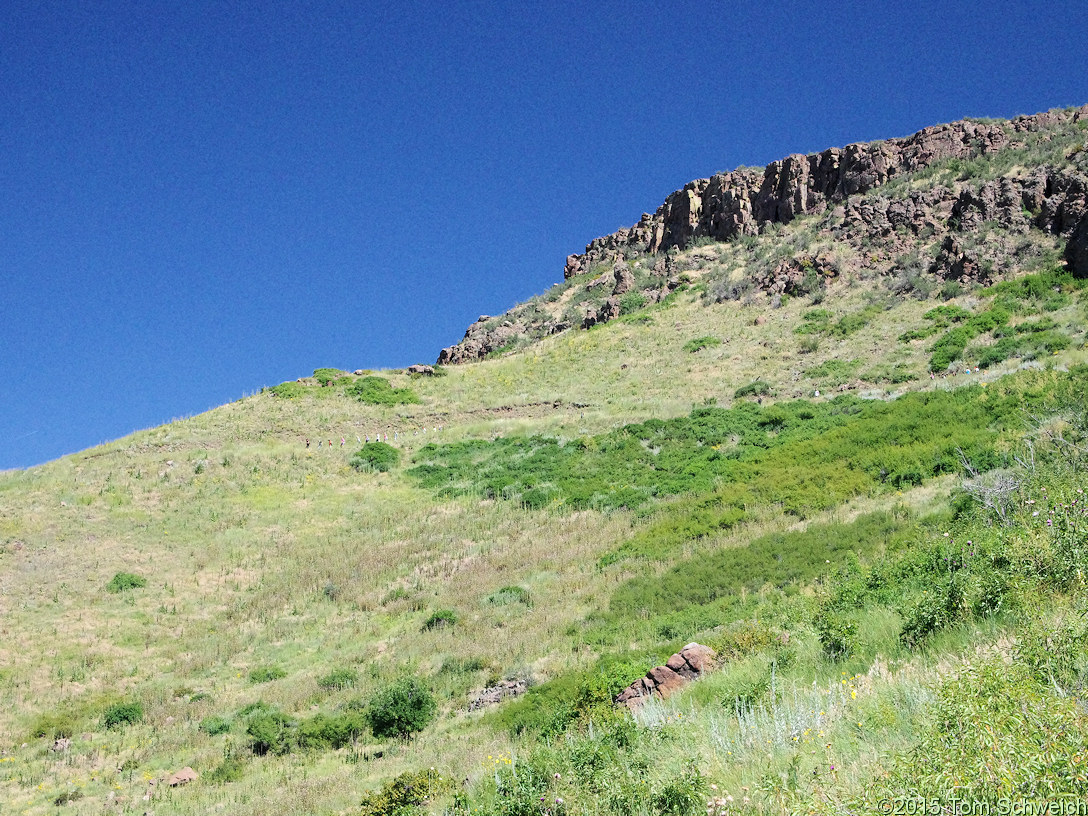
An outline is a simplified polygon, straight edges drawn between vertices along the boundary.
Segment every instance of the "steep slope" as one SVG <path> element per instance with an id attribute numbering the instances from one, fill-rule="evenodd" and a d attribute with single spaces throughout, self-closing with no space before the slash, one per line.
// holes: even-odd
<path id="1" fill-rule="evenodd" d="M 1046 758 L 1045 780 L 1069 775 L 1049 791 L 1083 793 L 1083 713 L 1076 713 L 1085 673 L 1083 528 L 1075 518 L 1086 453 L 1086 300 L 1075 249 L 1075 212 L 1080 114 L 1063 111 L 1019 131 L 1008 123 L 978 124 L 975 133 L 1040 135 L 1020 150 L 899 175 L 871 193 L 724 241 L 693 233 L 663 253 L 619 243 L 588 263 L 592 268 L 510 315 L 583 313 L 632 294 L 625 313 L 582 329 L 515 339 L 511 351 L 424 374 L 324 370 L 203 414 L 24 471 L 0 474 L 0 800 L 19 813 L 354 813 L 443 812 L 504 814 L 673 812 L 871 812 L 888 786 L 945 784 L 894 752 L 922 745 L 961 785 L 978 757 L 953 755 L 970 741 L 931 724 L 989 717 L 1009 747 L 1008 779 Z M 611 696 L 694 639 L 714 646 L 719 670 L 666 702 L 649 702 L 635 719 L 611 707 Z M 375 733 L 367 718 L 383 691 L 413 677 L 435 696 L 438 716 L 410 740 Z M 1037 213 L 1016 207 L 1043 177 Z M 1013 728 L 1020 703 L 1047 714 Z M 165 780 L 187 766 L 198 779 L 174 789 Z M 925 204 L 917 233 L 898 209 Z M 1013 712 L 956 709 L 1009 699 Z M 523 699 L 477 706 L 530 686 Z"/>

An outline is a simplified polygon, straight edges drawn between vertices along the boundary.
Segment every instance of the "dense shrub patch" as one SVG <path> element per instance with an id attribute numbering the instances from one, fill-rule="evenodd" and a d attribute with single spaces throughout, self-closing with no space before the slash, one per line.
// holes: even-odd
<path id="1" fill-rule="evenodd" d="M 326 387 L 338 381 L 346 375 L 346 372 L 336 368 L 325 367 L 316 369 L 313 373 L 313 377 L 321 387 Z"/>
<path id="2" fill-rule="evenodd" d="M 458 616 L 453 610 L 447 609 L 442 609 L 434 612 L 426 619 L 422 626 L 422 631 L 427 631 L 449 627 L 455 625 L 458 620 Z"/>
<path id="3" fill-rule="evenodd" d="M 116 703 L 105 710 L 103 717 L 103 723 L 106 728 L 113 729 L 140 722 L 144 719 L 144 711 L 142 706 L 139 702 Z"/>
<path id="4" fill-rule="evenodd" d="M 689 353 L 695 353 L 704 349 L 713 347 L 723 344 L 719 338 L 712 336 L 704 336 L 690 340 L 683 345 L 683 350 Z"/>
<path id="5" fill-rule="evenodd" d="M 402 773 L 376 791 L 365 793 L 361 803 L 360 816 L 404 816 L 408 814 L 423 813 L 423 806 L 432 803 L 435 798 L 452 792 L 455 788 L 454 780 L 432 769 Z"/>
<path id="6" fill-rule="evenodd" d="M 358 683 L 358 674 L 354 669 L 346 668 L 342 668 L 334 670 L 318 679 L 317 683 L 319 687 L 327 691 L 336 691 L 352 688 Z"/>
<path id="7" fill-rule="evenodd" d="M 352 456 L 349 464 L 358 471 L 367 472 L 387 472 L 398 466 L 400 459 L 400 450 L 383 442 L 371 442 L 366 444 Z"/>
<path id="8" fill-rule="evenodd" d="M 729 409 L 702 405 L 687 416 L 630 425 L 606 434 L 564 442 L 548 437 L 511 437 L 423 447 L 408 472 L 420 485 L 446 495 L 471 494 L 520 501 L 528 491 L 546 488 L 552 505 L 565 508 L 637 508 L 657 500 L 672 499 L 652 523 L 645 542 L 639 532 L 625 548 L 631 554 L 665 548 L 733 526 L 745 517 L 749 503 L 776 504 L 789 513 L 804 516 L 833 506 L 851 496 L 918 485 L 930 477 L 961 470 L 960 449 L 982 471 L 1008 463 L 998 443 L 1006 429 L 1019 433 L 1021 410 L 1040 411 L 1072 397 L 1085 374 L 1053 375 L 1026 372 L 992 386 L 909 394 L 893 401 L 866 401 L 844 395 L 828 402 L 791 401 L 763 407 L 746 402 Z"/>
<path id="9" fill-rule="evenodd" d="M 292 399 L 300 397 L 306 393 L 306 386 L 296 381 L 288 381 L 275 386 L 270 387 L 266 390 L 274 396 L 285 399 Z"/>
<path id="10" fill-rule="evenodd" d="M 410 389 L 406 388 L 394 389 L 386 378 L 374 376 L 366 376 L 359 379 L 347 388 L 347 393 L 352 396 L 367 404 L 382 405 L 415 404 L 421 401 L 417 395 Z"/>
<path id="11" fill-rule="evenodd" d="M 123 592 L 128 590 L 142 588 L 147 585 L 147 579 L 135 574 L 124 572 L 117 572 L 106 585 L 107 591 L 115 594 Z"/>
<path id="12" fill-rule="evenodd" d="M 249 681 L 255 684 L 265 683 L 286 677 L 286 671 L 277 666 L 259 666 L 252 669 L 249 673 Z"/>
<path id="13" fill-rule="evenodd" d="M 407 738 L 426 727 L 434 718 L 437 707 L 436 701 L 428 688 L 415 677 L 406 677 L 379 691 L 371 700 L 364 714 L 374 736 L 378 738 Z"/>
<path id="14" fill-rule="evenodd" d="M 613 593 L 608 610 L 615 616 L 641 617 L 708 603 L 727 595 L 739 595 L 742 590 L 755 591 L 767 583 L 781 589 L 792 583 L 805 582 L 831 574 L 857 557 L 865 558 L 903 547 L 917 532 L 905 511 L 898 516 L 887 513 L 869 514 L 849 524 L 814 524 L 801 532 L 777 533 L 756 538 L 746 546 L 719 550 L 683 560 L 659 576 L 640 576 L 628 580 Z"/>

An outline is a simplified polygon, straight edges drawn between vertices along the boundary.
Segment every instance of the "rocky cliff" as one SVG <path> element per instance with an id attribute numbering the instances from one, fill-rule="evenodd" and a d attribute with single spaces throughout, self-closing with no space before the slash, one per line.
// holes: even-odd
<path id="1" fill-rule="evenodd" d="M 664 256 L 653 268 L 660 281 L 646 281 L 640 292 L 643 302 L 655 302 L 677 285 L 666 259 L 670 250 L 683 249 L 696 240 L 725 241 L 765 233 L 771 225 L 786 225 L 800 216 L 829 211 L 836 213 L 835 238 L 858 245 L 875 241 L 898 243 L 900 252 L 914 237 L 936 235 L 944 242 L 927 272 L 942 278 L 987 283 L 987 266 L 954 234 L 970 232 L 991 221 L 1013 231 L 1036 229 L 1069 238 L 1065 256 L 1078 272 L 1088 273 L 1088 181 L 1084 173 L 1084 141 L 1070 149 L 1068 166 L 1030 166 L 1030 151 L 1052 140 L 1083 136 L 1088 120 L 1087 106 L 1001 121 L 962 121 L 926 128 L 908 137 L 828 149 L 812 155 L 791 155 L 762 169 L 742 169 L 691 182 L 667 197 L 654 214 L 645 213 L 636 225 L 590 241 L 583 253 L 568 256 L 563 274 L 566 281 L 598 273 L 586 286 L 612 285 L 611 299 L 586 306 L 583 314 L 567 320 L 512 311 L 499 318 L 483 317 L 470 327 L 461 343 L 441 351 L 439 363 L 469 362 L 515 344 L 517 340 L 606 321 L 621 314 L 620 295 L 635 288 L 626 262 L 639 255 Z M 819 259 L 790 259 L 752 283 L 769 294 L 790 292 Z M 915 178 L 934 168 L 960 169 L 960 182 L 928 186 L 923 183 L 895 197 L 866 195 L 894 181 Z M 997 178 L 977 180 L 970 163 L 982 162 L 1006 156 L 1009 172 Z"/>

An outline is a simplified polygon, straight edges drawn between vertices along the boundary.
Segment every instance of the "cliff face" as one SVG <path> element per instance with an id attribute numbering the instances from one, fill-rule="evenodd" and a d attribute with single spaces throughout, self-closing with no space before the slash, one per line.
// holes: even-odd
<path id="1" fill-rule="evenodd" d="M 667 197 L 654 214 L 645 213 L 636 225 L 590 241 L 583 253 L 567 256 L 563 278 L 569 280 L 603 268 L 613 272 L 589 283 L 592 287 L 615 278 L 617 293 L 627 273 L 625 261 L 640 255 L 663 255 L 671 249 L 683 249 L 696 239 L 723 241 L 762 234 L 771 225 L 786 225 L 800 216 L 833 209 L 839 217 L 835 238 L 855 243 L 889 241 L 899 249 L 921 234 L 945 239 L 929 272 L 938 277 L 986 283 L 976 259 L 961 247 L 954 234 L 976 230 L 984 222 L 996 222 L 1013 232 L 1035 228 L 1069 238 L 1065 257 L 1078 273 L 1088 275 L 1088 179 L 1074 167 L 1020 167 L 1012 174 L 980 183 L 915 189 L 897 198 L 865 196 L 887 183 L 951 160 L 970 162 L 1014 150 L 1088 124 L 1088 106 L 992 122 L 961 121 L 927 128 L 905 138 L 828 149 L 812 155 L 791 155 L 762 169 L 742 169 L 691 182 Z M 615 296 L 587 312 L 583 320 L 549 320 L 541 326 L 528 327 L 525 316 L 511 312 L 502 319 L 483 317 L 469 328 L 462 342 L 441 351 L 439 363 L 469 362 L 506 347 L 521 336 L 539 336 L 579 326 L 584 328 L 619 315 L 621 306 Z M 769 293 L 788 293 L 801 264 L 786 264 L 765 280 L 755 280 L 756 287 Z M 648 303 L 661 298 L 676 284 L 667 263 L 654 267 L 664 280 L 642 291 Z"/>
<path id="2" fill-rule="evenodd" d="M 964 121 L 930 127 L 908 137 L 867 144 L 854 144 L 806 156 L 793 154 L 760 170 L 740 170 L 693 181 L 669 196 L 653 215 L 644 214 L 637 225 L 591 241 L 583 253 L 567 257 L 565 278 L 586 273 L 593 264 L 619 261 L 629 250 L 656 253 L 687 245 L 693 238 L 706 237 L 723 241 L 742 235 L 756 235 L 765 224 L 787 224 L 799 215 L 813 213 L 874 189 L 895 178 L 952 158 L 968 160 L 980 155 L 984 156 L 1015 146 L 1017 135 L 1054 127 L 1088 118 L 1088 106 L 1073 111 L 1055 111 L 988 124 Z"/>

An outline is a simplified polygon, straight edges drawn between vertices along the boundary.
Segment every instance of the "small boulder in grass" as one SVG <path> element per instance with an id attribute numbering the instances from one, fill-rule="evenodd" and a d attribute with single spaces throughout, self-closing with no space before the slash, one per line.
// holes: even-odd
<path id="1" fill-rule="evenodd" d="M 690 643 L 679 652 L 671 656 L 665 665 L 653 668 L 645 676 L 629 686 L 616 697 L 615 702 L 633 710 L 639 707 L 651 696 L 666 697 L 713 668 L 716 653 L 707 646 L 696 643 Z"/>
<path id="2" fill-rule="evenodd" d="M 170 776 L 167 780 L 167 784 L 172 787 L 175 787 L 187 784 L 197 779 L 198 775 L 193 768 L 187 766 Z"/>

